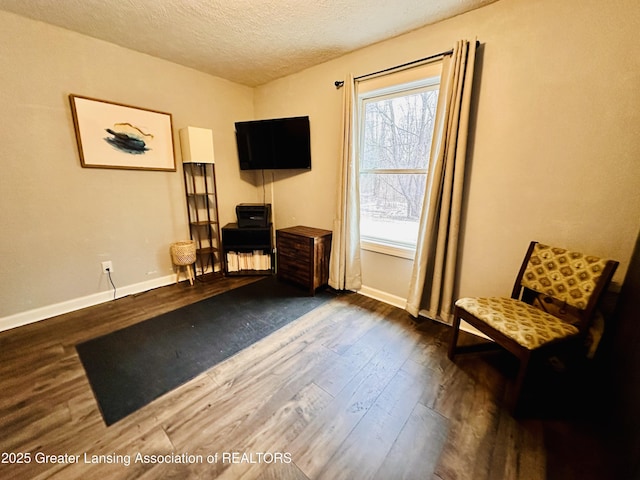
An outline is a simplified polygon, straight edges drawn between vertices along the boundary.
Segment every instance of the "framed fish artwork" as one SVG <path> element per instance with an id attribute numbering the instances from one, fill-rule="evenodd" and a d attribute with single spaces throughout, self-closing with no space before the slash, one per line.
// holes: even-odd
<path id="1" fill-rule="evenodd" d="M 69 95 L 80 158 L 82 167 L 167 171 L 176 171 L 172 122 L 172 114 L 148 109 L 71 94 Z"/>

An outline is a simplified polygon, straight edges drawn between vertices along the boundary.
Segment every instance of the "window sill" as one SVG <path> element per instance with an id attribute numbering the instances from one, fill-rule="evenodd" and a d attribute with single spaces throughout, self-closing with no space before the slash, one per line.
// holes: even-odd
<path id="1" fill-rule="evenodd" d="M 406 259 L 413 260 L 415 256 L 415 248 L 377 242 L 372 242 L 372 241 L 364 239 L 360 241 L 362 250 L 365 250 Z"/>

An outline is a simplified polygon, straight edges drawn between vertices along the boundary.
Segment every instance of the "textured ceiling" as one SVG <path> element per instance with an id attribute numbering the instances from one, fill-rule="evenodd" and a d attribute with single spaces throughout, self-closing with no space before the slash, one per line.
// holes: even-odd
<path id="1" fill-rule="evenodd" d="M 249 86 L 256 86 L 332 59 L 351 51 L 407 32 L 428 24 L 492 3 L 497 0 L 110 0 L 0 0 L 0 10 L 5 10 L 81 33 Z"/>

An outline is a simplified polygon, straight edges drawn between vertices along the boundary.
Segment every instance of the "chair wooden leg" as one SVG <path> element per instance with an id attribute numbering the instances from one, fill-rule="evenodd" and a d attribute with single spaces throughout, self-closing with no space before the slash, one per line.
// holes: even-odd
<path id="1" fill-rule="evenodd" d="M 452 326 L 452 330 L 448 353 L 448 358 L 452 360 L 455 355 L 457 342 L 459 333 L 460 322 L 460 318 L 454 311 L 454 318 Z"/>
<path id="2" fill-rule="evenodd" d="M 520 399 L 520 395 L 523 387 L 529 364 L 531 355 L 531 351 L 526 351 L 517 357 L 519 357 L 520 364 L 516 379 L 511 393 L 511 397 L 508 401 L 508 407 L 511 414 L 515 414 L 517 411 Z"/>

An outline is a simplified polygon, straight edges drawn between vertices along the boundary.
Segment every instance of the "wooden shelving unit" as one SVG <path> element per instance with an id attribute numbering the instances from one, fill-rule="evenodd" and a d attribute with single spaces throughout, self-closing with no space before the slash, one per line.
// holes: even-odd
<path id="1" fill-rule="evenodd" d="M 191 239 L 195 241 L 197 249 L 197 256 L 195 272 L 196 277 L 206 274 L 224 270 L 222 257 L 220 253 L 220 229 L 218 212 L 217 193 L 215 170 L 215 163 L 184 163 L 183 167 L 190 235 Z"/>
<path id="2" fill-rule="evenodd" d="M 236 223 L 231 223 L 222 228 L 222 243 L 226 258 L 226 268 L 225 273 L 230 276 L 241 275 L 272 275 L 274 271 L 272 240 L 272 228 L 271 224 L 267 227 L 239 228 Z"/>

